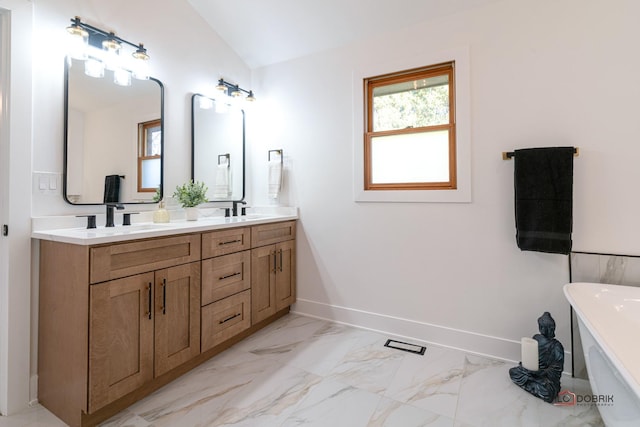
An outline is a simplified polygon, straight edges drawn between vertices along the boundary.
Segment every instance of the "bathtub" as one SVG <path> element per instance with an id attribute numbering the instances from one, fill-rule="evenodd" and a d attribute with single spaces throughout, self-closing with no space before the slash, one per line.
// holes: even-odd
<path id="1" fill-rule="evenodd" d="M 581 400 L 595 402 L 605 424 L 609 427 L 640 425 L 640 287 L 634 287 L 592 283 L 571 283 L 564 286 L 564 293 L 577 315 L 582 344 L 593 395 Z"/>

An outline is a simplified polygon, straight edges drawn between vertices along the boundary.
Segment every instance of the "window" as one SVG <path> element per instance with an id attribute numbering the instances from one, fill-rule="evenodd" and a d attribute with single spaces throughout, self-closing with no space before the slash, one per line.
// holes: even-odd
<path id="1" fill-rule="evenodd" d="M 161 165 L 162 143 L 162 129 L 161 120 L 155 120 L 138 124 L 138 192 L 155 192 L 161 183 Z"/>
<path id="2" fill-rule="evenodd" d="M 366 126 L 364 146 L 364 190 L 457 190 L 454 61 L 442 64 L 364 79 L 364 91 L 366 111 Z"/>

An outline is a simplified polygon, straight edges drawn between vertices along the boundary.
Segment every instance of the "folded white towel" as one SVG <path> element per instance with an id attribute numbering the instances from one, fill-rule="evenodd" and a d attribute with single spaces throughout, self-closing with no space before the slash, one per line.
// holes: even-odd
<path id="1" fill-rule="evenodd" d="M 213 197 L 216 199 L 221 199 L 228 198 L 231 194 L 231 170 L 228 163 L 224 163 L 217 166 L 216 175 L 214 186 L 214 192 Z"/>
<path id="2" fill-rule="evenodd" d="M 278 198 L 282 186 L 283 172 L 282 163 L 280 157 L 279 157 L 268 162 L 268 197 L 274 199 Z"/>

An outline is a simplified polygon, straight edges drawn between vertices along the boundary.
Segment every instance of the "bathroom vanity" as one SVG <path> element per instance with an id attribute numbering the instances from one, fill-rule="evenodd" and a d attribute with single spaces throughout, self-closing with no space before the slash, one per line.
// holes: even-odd
<path id="1" fill-rule="evenodd" d="M 287 313 L 295 298 L 295 251 L 296 215 L 284 215 L 208 219 L 165 224 L 144 224 L 91 231 L 79 229 L 34 232 L 32 236 L 40 240 L 40 276 L 38 361 L 38 393 L 40 403 L 71 426 L 94 425 L 106 419 Z"/>

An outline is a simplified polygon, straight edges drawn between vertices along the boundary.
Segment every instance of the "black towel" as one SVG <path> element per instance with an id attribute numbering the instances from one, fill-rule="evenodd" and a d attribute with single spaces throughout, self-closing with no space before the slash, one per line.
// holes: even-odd
<path id="1" fill-rule="evenodd" d="M 104 198 L 103 203 L 119 203 L 120 193 L 120 175 L 109 175 L 105 177 L 104 194 Z"/>
<path id="2" fill-rule="evenodd" d="M 522 250 L 566 254 L 571 251 L 573 170 L 574 147 L 552 147 L 515 150 L 514 176 L 516 236 L 518 247 Z"/>

